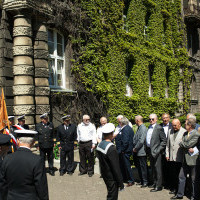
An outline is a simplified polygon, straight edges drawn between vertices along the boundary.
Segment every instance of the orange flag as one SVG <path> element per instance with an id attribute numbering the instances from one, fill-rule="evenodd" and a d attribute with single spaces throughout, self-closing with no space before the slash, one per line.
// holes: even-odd
<path id="1" fill-rule="evenodd" d="M 0 100 L 0 130 L 6 126 L 8 126 L 9 131 L 10 129 L 8 118 L 7 109 L 5 100 L 3 88 L 2 89 Z M 6 133 L 5 131 L 4 129 L 4 133 Z"/>

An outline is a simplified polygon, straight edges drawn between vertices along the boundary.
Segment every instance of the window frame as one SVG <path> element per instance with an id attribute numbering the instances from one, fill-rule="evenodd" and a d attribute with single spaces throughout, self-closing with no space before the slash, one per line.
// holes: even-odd
<path id="1" fill-rule="evenodd" d="M 65 75 L 66 71 L 65 66 L 65 57 L 64 42 L 64 38 L 63 34 L 62 34 L 58 31 L 54 29 L 48 29 L 48 32 L 51 31 L 53 32 L 53 54 L 50 54 L 48 51 L 48 68 L 49 66 L 49 62 L 50 60 L 54 60 L 54 68 L 52 69 L 53 71 L 54 83 L 56 84 L 50 85 L 50 80 L 49 83 L 50 88 L 55 89 L 66 89 L 66 82 L 65 84 L 66 79 Z M 59 73 L 58 72 L 58 62 L 59 60 L 63 61 L 63 66 L 61 70 L 62 84 L 60 87 L 58 84 L 58 77 L 57 79 Z M 62 38 L 62 52 L 63 56 L 60 56 L 59 57 L 57 48 L 58 44 L 57 37 L 59 33 Z M 48 40 L 48 50 L 49 48 L 49 38 Z M 51 75 L 49 70 L 49 77 L 49 79 Z"/>

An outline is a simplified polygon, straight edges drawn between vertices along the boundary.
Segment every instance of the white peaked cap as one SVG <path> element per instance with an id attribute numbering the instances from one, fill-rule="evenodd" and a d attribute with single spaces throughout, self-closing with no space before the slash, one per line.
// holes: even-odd
<path id="1" fill-rule="evenodd" d="M 112 133 L 110 132 L 114 132 L 115 128 L 114 124 L 112 123 L 109 123 L 105 124 L 102 128 L 102 133 L 107 134 Z"/>

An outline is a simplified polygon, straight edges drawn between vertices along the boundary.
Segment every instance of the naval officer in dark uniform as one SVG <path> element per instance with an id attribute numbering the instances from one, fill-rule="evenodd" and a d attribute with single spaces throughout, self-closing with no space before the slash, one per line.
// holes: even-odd
<path id="1" fill-rule="evenodd" d="M 1 168 L 3 160 L 9 149 L 9 146 L 12 144 L 10 143 L 11 137 L 9 135 L 5 134 L 0 134 L 0 171 L 1 173 Z M 0 200 L 6 199 L 6 193 L 3 197 L 3 193 L 2 191 L 6 190 L 5 187 L 6 187 L 5 184 L 1 184 L 0 187 Z M 1 180 L 1 175 L 0 177 L 0 182 L 4 183 Z"/>
<path id="2" fill-rule="evenodd" d="M 23 115 L 17 118 L 18 120 L 18 125 L 23 128 L 29 130 L 29 126 L 26 124 L 25 123 L 25 115 Z"/>
<path id="3" fill-rule="evenodd" d="M 45 165 L 45 161 L 46 155 L 47 155 L 49 167 L 49 174 L 53 176 L 55 175 L 53 164 L 54 154 L 53 155 L 54 139 L 54 128 L 53 123 L 48 121 L 48 113 L 46 113 L 40 116 L 41 120 L 41 122 L 36 125 L 36 130 L 38 133 L 38 138 L 37 136 L 40 153 L 40 155 L 42 158 Z"/>
<path id="4" fill-rule="evenodd" d="M 10 133 L 14 138 L 15 141 L 16 141 L 16 135 L 15 131 L 18 130 L 14 123 L 14 116 L 8 116 L 9 123 L 10 129 Z M 9 149 L 8 153 L 11 153 L 16 151 L 17 149 L 17 143 L 16 142 L 14 144 L 14 140 L 13 142 Z"/>
<path id="5" fill-rule="evenodd" d="M 72 175 L 74 171 L 74 143 L 77 139 L 77 128 L 75 124 L 71 124 L 70 119 L 71 121 L 71 119 L 70 115 L 67 115 L 61 118 L 63 119 L 63 124 L 59 125 L 57 129 L 57 144 L 59 145 L 60 153 L 60 176 L 63 176 L 67 171 L 67 174 Z M 68 157 L 67 167 L 66 165 L 66 157 Z"/>
<path id="6" fill-rule="evenodd" d="M 102 131 L 104 138 L 104 140 L 100 142 L 98 146 L 97 147 L 97 151 L 100 164 L 101 172 L 102 177 L 107 187 L 108 192 L 107 199 L 108 200 L 117 200 L 118 198 L 118 189 L 123 190 L 124 188 L 123 180 L 119 164 L 119 159 L 117 151 L 114 145 L 111 141 L 112 140 L 115 127 L 113 123 L 107 123 L 107 124 L 103 126 Z"/>
<path id="7" fill-rule="evenodd" d="M 47 181 L 44 164 L 40 156 L 36 155 L 32 153 L 31 148 L 34 143 L 34 136 L 38 132 L 27 130 L 18 130 L 14 132 L 16 132 L 17 136 L 17 140 L 19 148 L 15 153 L 7 155 L 3 161 L 2 166 L 0 173 L 0 188 L 3 188 L 3 195 L 6 194 L 7 196 L 6 200 L 14 200 L 12 199 L 19 200 L 49 200 L 48 193 L 48 188 Z M 6 186 L 5 189 L 2 187 Z"/>

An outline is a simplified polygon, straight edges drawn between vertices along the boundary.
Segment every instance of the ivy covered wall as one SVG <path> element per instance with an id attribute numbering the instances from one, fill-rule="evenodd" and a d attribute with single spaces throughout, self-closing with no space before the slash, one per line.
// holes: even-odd
<path id="1" fill-rule="evenodd" d="M 99 95 L 106 106 L 110 120 L 113 121 L 118 114 L 124 114 L 130 119 L 134 119 L 135 115 L 140 114 L 147 118 L 149 114 L 153 112 L 161 115 L 164 111 L 174 115 L 182 105 L 184 111 L 187 112 L 189 104 L 189 86 L 191 74 L 188 68 L 189 64 L 188 60 L 187 51 L 185 47 L 184 23 L 181 14 L 181 0 L 176 0 L 172 1 L 166 0 L 128 0 L 124 1 L 118 0 L 90 0 L 92 1 L 81 0 L 81 6 L 86 12 L 90 20 L 89 36 L 87 41 L 84 42 L 81 48 L 81 56 L 79 62 L 74 64 L 74 72 L 78 73 L 87 90 Z M 184 96 L 183 103 L 178 102 L 178 89 L 180 80 L 183 82 L 184 90 Z M 134 94 L 130 97 L 125 96 L 127 82 L 131 87 Z M 152 87 L 152 97 L 149 96 L 149 86 L 150 80 Z"/>
<path id="2" fill-rule="evenodd" d="M 135 115 L 140 114 L 147 119 L 150 113 L 156 113 L 160 116 L 164 111 L 174 115 L 181 107 L 183 112 L 187 112 L 189 107 L 190 90 L 189 92 L 191 75 L 186 48 L 185 29 L 181 12 L 181 0 L 103 0 L 79 0 L 75 1 L 65 0 L 63 4 L 58 4 L 59 0 L 52 0 L 55 6 L 60 5 L 61 14 L 55 15 L 57 20 L 60 21 L 58 17 L 64 16 L 65 8 L 71 7 L 71 11 L 63 18 L 66 23 L 69 22 L 70 16 L 74 24 L 78 22 L 71 33 L 68 29 L 68 34 L 73 47 L 75 47 L 73 65 L 73 72 L 76 78 L 77 91 L 79 96 L 85 90 L 94 96 L 99 102 L 103 104 L 104 111 L 99 112 L 96 117 L 99 119 L 100 115 L 105 115 L 105 109 L 110 121 L 115 122 L 117 114 L 122 114 L 133 120 Z M 182 83 L 184 92 L 182 102 L 178 102 L 178 90 L 180 81 Z M 133 95 L 130 97 L 126 96 L 126 87 L 127 83 L 131 87 Z M 151 95 L 149 95 L 149 86 L 151 83 Z M 94 109 L 90 108 L 90 115 Z M 84 87 L 80 89 L 80 84 Z M 89 104 L 85 106 L 93 107 Z"/>

